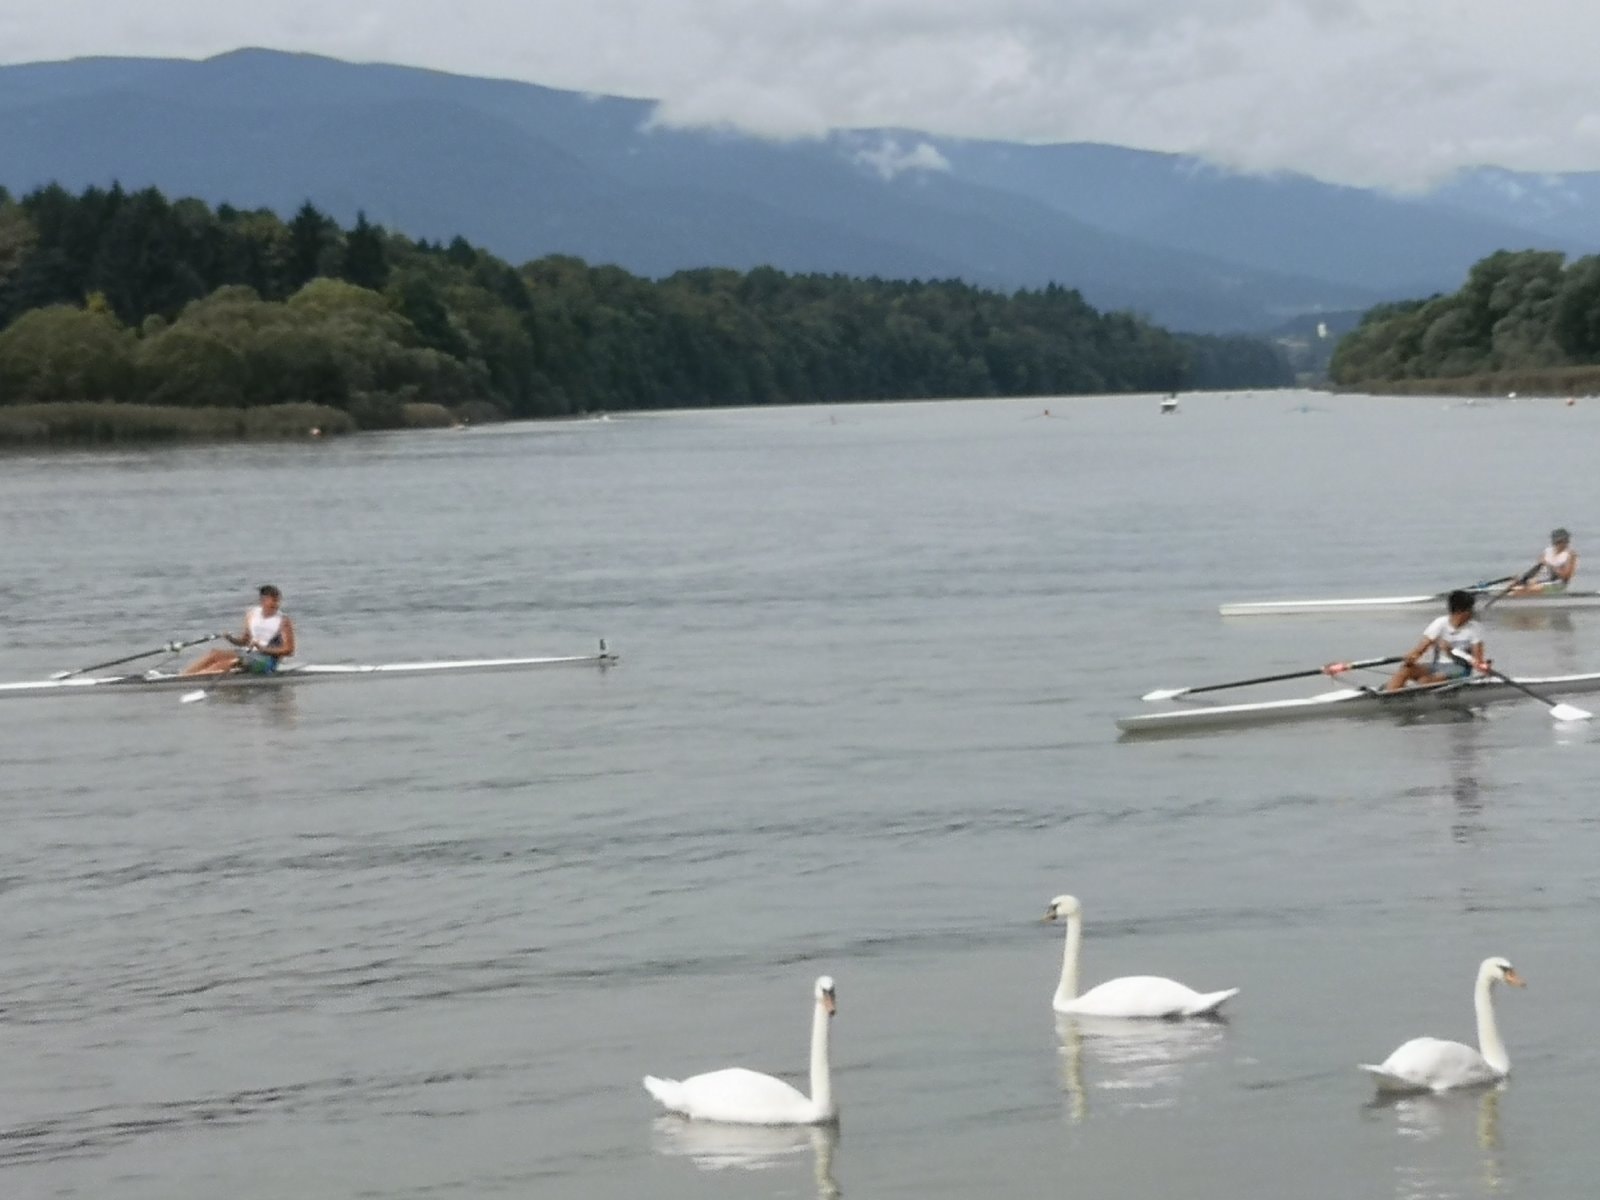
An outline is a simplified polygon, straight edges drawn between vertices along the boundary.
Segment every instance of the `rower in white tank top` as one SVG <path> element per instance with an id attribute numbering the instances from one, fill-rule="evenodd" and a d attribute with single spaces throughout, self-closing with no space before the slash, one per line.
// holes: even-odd
<path id="1" fill-rule="evenodd" d="M 1458 590 L 1450 593 L 1446 600 L 1447 612 L 1428 624 L 1418 644 L 1403 658 L 1401 667 L 1388 682 L 1385 690 L 1396 691 L 1413 684 L 1430 685 L 1468 677 L 1472 671 L 1488 672 L 1482 628 L 1474 618 L 1475 597 L 1468 591 Z"/>
<path id="2" fill-rule="evenodd" d="M 273 585 L 263 585 L 259 590 L 259 603 L 246 612 L 243 633 L 224 635 L 227 641 L 241 649 L 237 651 L 220 650 L 210 652 L 184 670 L 183 675 L 216 675 L 237 672 L 269 674 L 278 669 L 281 661 L 295 654 L 296 640 L 293 622 L 281 608 L 281 593 Z"/>
<path id="3" fill-rule="evenodd" d="M 1578 555 L 1571 549 L 1569 532 L 1563 527 L 1552 530 L 1550 542 L 1541 555 L 1539 563 L 1510 590 L 1511 596 L 1525 596 L 1560 592 L 1570 584 L 1578 566 Z"/>

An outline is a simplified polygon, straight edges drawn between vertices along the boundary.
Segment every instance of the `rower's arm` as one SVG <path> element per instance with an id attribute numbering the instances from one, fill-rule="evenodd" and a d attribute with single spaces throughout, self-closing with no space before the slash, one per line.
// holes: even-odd
<path id="1" fill-rule="evenodd" d="M 1485 645 L 1481 640 L 1473 644 L 1472 648 L 1473 664 L 1475 669 L 1482 673 L 1488 673 L 1488 661 L 1486 657 Z"/>
<path id="2" fill-rule="evenodd" d="M 1575 574 L 1578 563 L 1578 556 L 1576 552 L 1571 552 L 1567 562 L 1563 568 L 1556 573 L 1562 583 L 1570 583 Z"/>
<path id="3" fill-rule="evenodd" d="M 1403 661 L 1406 666 L 1415 666 L 1422 655 L 1435 645 L 1436 639 L 1425 638 L 1419 641 L 1413 649 L 1404 656 Z"/>
<path id="4" fill-rule="evenodd" d="M 224 634 L 224 639 L 234 646 L 245 647 L 250 646 L 249 619 L 248 611 L 243 624 L 243 631 L 237 635 L 230 633 Z"/>

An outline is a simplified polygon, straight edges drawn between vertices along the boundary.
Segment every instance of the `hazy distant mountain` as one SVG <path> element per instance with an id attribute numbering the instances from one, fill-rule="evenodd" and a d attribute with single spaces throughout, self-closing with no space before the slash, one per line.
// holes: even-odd
<path id="1" fill-rule="evenodd" d="M 17 192 L 54 180 L 72 188 L 109 181 L 287 212 L 307 198 L 346 222 L 360 209 L 390 227 L 430 239 L 460 234 L 516 261 L 560 251 L 654 275 L 705 265 L 965 279 L 1004 289 L 1056 281 L 1079 289 L 1096 305 L 1139 309 L 1174 327 L 1202 330 L 1265 329 L 1305 311 L 1358 309 L 1382 298 L 1455 288 L 1471 262 L 1494 249 L 1546 244 L 1577 250 L 1591 241 L 1576 218 L 1565 224 L 1461 195 L 1410 201 L 1293 176 L 1244 176 L 1181 157 L 1090 145 L 1040 147 L 944 139 L 902 131 L 849 131 L 818 141 L 776 143 L 725 133 L 651 129 L 652 104 L 404 68 L 248 49 L 205 61 L 90 59 L 0 68 L 0 183 Z"/>
<path id="2" fill-rule="evenodd" d="M 1512 221 L 1542 235 L 1541 247 L 1568 249 L 1578 246 L 1600 247 L 1600 172 L 1553 174 L 1520 173 L 1485 167 L 1462 172 L 1432 193 L 1432 199 L 1481 216 Z"/>

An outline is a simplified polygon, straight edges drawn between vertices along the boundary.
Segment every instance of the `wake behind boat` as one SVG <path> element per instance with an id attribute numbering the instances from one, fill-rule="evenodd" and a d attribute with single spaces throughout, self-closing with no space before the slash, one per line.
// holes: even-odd
<path id="1" fill-rule="evenodd" d="M 618 662 L 618 656 L 608 651 L 602 640 L 598 654 L 568 656 L 491 658 L 367 664 L 313 664 L 287 665 L 268 674 L 238 673 L 201 677 L 164 671 L 117 675 L 72 674 L 45 680 L 0 683 L 0 699 L 68 695 L 112 695 L 133 692 L 185 691 L 203 683 L 205 690 L 271 688 L 311 683 L 524 670 L 560 666 L 583 666 L 608 667 Z"/>
<path id="2" fill-rule="evenodd" d="M 1525 698 L 1529 689 L 1555 696 L 1600 692 L 1600 672 L 1519 679 L 1514 685 L 1496 678 L 1478 677 L 1388 691 L 1346 687 L 1300 698 L 1218 706 L 1206 705 L 1179 710 L 1144 714 L 1117 719 L 1116 724 L 1124 735 L 1144 735 L 1215 730 L 1347 716 L 1413 715 L 1420 712 L 1448 710 L 1469 711 L 1487 703 Z"/>

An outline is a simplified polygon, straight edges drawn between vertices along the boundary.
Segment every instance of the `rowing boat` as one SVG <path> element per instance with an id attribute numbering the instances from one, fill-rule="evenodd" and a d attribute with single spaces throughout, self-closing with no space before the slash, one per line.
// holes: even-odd
<path id="1" fill-rule="evenodd" d="M 1224 617 L 1299 615 L 1424 610 L 1441 608 L 1448 593 L 1345 599 L 1320 599 L 1243 602 L 1220 605 L 1219 612 Z M 1488 615 L 1509 613 L 1560 612 L 1600 608 L 1600 591 L 1564 591 L 1505 597 L 1488 610 Z M 1487 591 L 1467 589 L 1479 597 L 1490 595 Z"/>
<path id="2" fill-rule="evenodd" d="M 1252 703 L 1216 706 L 1208 705 L 1120 718 L 1115 724 L 1126 735 L 1203 731 L 1345 716 L 1405 715 L 1440 710 L 1470 710 L 1482 704 L 1522 698 L 1526 694 L 1493 678 L 1474 678 L 1384 692 L 1360 688 L 1342 688 L 1307 697 Z M 1600 672 L 1522 679 L 1517 682 L 1545 694 L 1566 695 L 1600 692 Z"/>
<path id="3" fill-rule="evenodd" d="M 164 671 L 108 676 L 81 675 L 49 680 L 0 683 L 0 698 L 182 690 L 202 687 L 208 690 L 272 688 L 309 683 L 507 671 L 564 666 L 609 666 L 617 662 L 617 656 L 602 649 L 600 653 L 580 656 L 503 658 L 366 664 L 310 664 L 286 666 L 269 674 L 236 673 L 214 676 L 187 676 Z"/>

